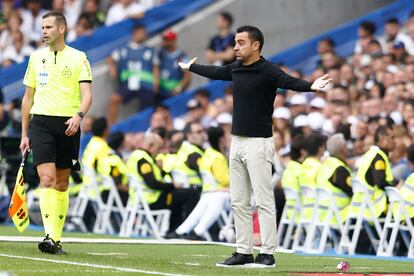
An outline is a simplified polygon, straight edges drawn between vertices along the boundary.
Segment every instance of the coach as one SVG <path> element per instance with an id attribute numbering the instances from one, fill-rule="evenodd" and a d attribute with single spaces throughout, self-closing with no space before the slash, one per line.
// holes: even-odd
<path id="1" fill-rule="evenodd" d="M 330 81 L 328 74 L 316 80 L 313 84 L 303 80 L 297 79 L 284 73 L 280 68 L 263 58 L 260 53 L 264 43 L 263 33 L 257 28 L 252 26 L 242 26 L 237 29 L 234 49 L 237 60 L 233 63 L 223 66 L 195 65 L 196 57 L 187 63 L 179 63 L 181 68 L 209 78 L 229 81 L 233 81 L 234 92 L 232 138 L 230 154 L 230 191 L 232 206 L 234 210 L 237 246 L 236 252 L 223 262 L 217 264 L 217 266 L 227 266 L 244 265 L 262 267 L 275 267 L 275 260 L 273 254 L 275 250 L 276 238 L 276 213 L 271 181 L 271 170 L 274 153 L 274 144 L 272 136 L 272 112 L 277 88 L 288 89 L 298 91 L 315 91 L 325 87 Z M 258 209 L 262 245 L 260 253 L 253 259 L 251 198 L 252 190 Z"/>

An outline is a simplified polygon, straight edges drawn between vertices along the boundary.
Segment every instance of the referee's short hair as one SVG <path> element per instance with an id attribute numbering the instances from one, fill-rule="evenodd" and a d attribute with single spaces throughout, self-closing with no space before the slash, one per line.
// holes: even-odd
<path id="1" fill-rule="evenodd" d="M 62 13 L 54 11 L 50 12 L 49 12 L 43 15 L 42 18 L 43 19 L 50 17 L 55 17 L 56 22 L 58 26 L 64 25 L 67 30 L 67 22 L 65 17 Z"/>
<path id="2" fill-rule="evenodd" d="M 239 27 L 236 31 L 238 33 L 247 32 L 248 34 L 249 39 L 254 42 L 254 41 L 258 41 L 260 44 L 259 49 L 259 53 L 262 49 L 264 44 L 264 37 L 262 32 L 258 28 L 253 26 L 252 26 L 247 25 Z"/>

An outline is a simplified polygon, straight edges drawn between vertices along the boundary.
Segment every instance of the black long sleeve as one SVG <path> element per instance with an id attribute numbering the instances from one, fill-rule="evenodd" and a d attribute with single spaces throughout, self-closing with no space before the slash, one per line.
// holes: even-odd
<path id="1" fill-rule="evenodd" d="M 192 64 L 189 69 L 192 72 L 205 77 L 218 80 L 222 80 L 231 81 L 232 77 L 231 72 L 232 64 L 227 65 L 223 66 L 203 65 L 196 64 Z"/>
<path id="2" fill-rule="evenodd" d="M 351 180 L 351 176 L 349 172 L 350 171 L 347 171 L 345 167 L 341 166 L 339 166 L 335 171 L 329 180 L 333 185 L 341 190 L 351 198 L 353 194 L 351 185 L 349 185 Z"/>
<path id="3" fill-rule="evenodd" d="M 286 74 L 277 66 L 261 57 L 259 60 L 249 65 L 244 65 L 239 60 L 233 63 L 225 66 L 207 66 L 194 64 L 190 66 L 190 71 L 200 75 L 215 79 L 233 81 L 233 111 L 232 134 L 240 136 L 253 137 L 272 137 L 272 121 L 273 105 L 276 94 L 277 88 L 287 89 L 304 92 L 311 91 L 311 83 L 306 81 L 295 78 Z"/>
<path id="4" fill-rule="evenodd" d="M 147 161 L 143 159 L 142 159 L 137 162 L 137 167 L 138 171 L 142 176 L 146 185 L 148 185 L 151 189 L 164 191 L 168 192 L 174 189 L 174 187 L 172 184 L 166 183 L 161 182 L 156 179 L 151 164 Z M 148 166 L 150 166 L 150 170 Z"/>

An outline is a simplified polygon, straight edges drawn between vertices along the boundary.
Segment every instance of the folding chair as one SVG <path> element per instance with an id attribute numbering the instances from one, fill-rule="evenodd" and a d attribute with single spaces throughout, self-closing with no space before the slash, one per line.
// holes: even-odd
<path id="1" fill-rule="evenodd" d="M 300 195 L 298 192 L 291 188 L 283 188 L 284 193 L 286 201 L 285 206 L 284 206 L 279 224 L 277 235 L 277 246 L 287 250 L 291 248 L 291 244 L 294 238 L 293 231 L 297 225 L 297 221 L 299 216 L 302 212 L 302 207 Z"/>
<path id="2" fill-rule="evenodd" d="M 316 206 L 314 214 L 314 220 L 309 227 L 310 228 L 306 237 L 304 251 L 307 253 L 322 253 L 325 251 L 328 238 L 332 240 L 334 247 L 338 248 L 337 247 L 339 243 L 339 239 L 333 230 L 337 230 L 342 235 L 343 231 L 343 227 L 342 220 L 340 216 L 340 211 L 334 199 L 334 194 L 329 190 L 321 188 L 316 188 L 317 196 Z M 322 217 L 321 212 L 326 211 L 324 219 L 320 217 Z M 322 204 L 328 202 L 330 204 Z"/>
<path id="3" fill-rule="evenodd" d="M 414 203 L 405 201 L 402 197 L 399 190 L 393 187 L 386 187 L 385 190 L 390 203 L 386 217 L 382 234 L 377 252 L 377 256 L 393 256 L 393 252 L 395 245 L 396 239 L 399 232 L 400 232 L 404 242 L 408 249 L 407 256 L 413 258 L 414 250 L 414 227 L 407 210 L 407 205 L 414 206 Z M 400 222 L 405 221 L 405 225 Z M 409 238 L 408 236 L 411 236 L 411 243 Z"/>
<path id="4" fill-rule="evenodd" d="M 368 223 L 372 223 L 376 232 L 378 237 L 381 237 L 382 232 L 382 228 L 380 224 L 380 221 L 375 214 L 372 200 L 373 192 L 367 189 L 364 184 L 355 179 L 352 182 L 352 187 L 354 195 L 358 193 L 363 193 L 363 201 L 360 203 L 351 202 L 350 208 L 343 230 L 338 248 L 337 253 L 341 254 L 345 252 L 351 255 L 354 255 L 362 227 L 364 228 L 375 251 L 377 251 L 379 243 L 379 239 L 375 237 L 374 231 L 373 231 Z M 352 210 L 353 207 L 359 207 L 359 211 L 356 215 Z M 365 216 L 366 210 L 368 210 L 369 216 L 367 219 Z M 351 237 L 350 236 L 350 231 L 353 230 Z"/>
<path id="5" fill-rule="evenodd" d="M 147 236 L 151 235 L 157 239 L 162 239 L 162 238 L 168 230 L 171 211 L 167 209 L 155 210 L 150 209 L 145 199 L 142 189 L 143 183 L 130 174 L 129 181 L 129 190 L 135 192 L 134 197 L 130 194 L 127 205 L 125 215 L 122 222 L 119 235 L 122 237 L 130 237 L 133 235 Z"/>
<path id="6" fill-rule="evenodd" d="M 68 218 L 66 228 L 70 229 L 74 229 L 78 228 L 83 232 L 88 232 L 84 219 L 85 212 L 89 202 L 91 202 L 95 213 L 98 215 L 99 210 L 103 208 L 104 204 L 100 196 L 98 185 L 98 179 L 93 168 L 91 168 L 84 166 L 83 171 L 84 180 L 87 179 L 87 182 L 83 184 L 82 188 L 79 192 L 72 205 L 68 212 Z"/>
<path id="7" fill-rule="evenodd" d="M 101 185 L 109 189 L 108 197 L 105 204 L 102 199 L 102 207 L 98 210 L 93 232 L 103 234 L 107 233 L 110 234 L 115 234 L 115 230 L 112 222 L 116 223 L 119 230 L 126 213 L 122 201 L 117 188 L 112 178 L 108 176 L 101 176 L 100 179 L 102 180 Z M 114 219 L 115 220 L 111 220 L 111 214 L 115 214 Z M 115 215 L 118 214 L 118 216 Z"/>
<path id="8" fill-rule="evenodd" d="M 305 211 L 305 208 L 311 208 L 315 210 L 317 203 L 316 189 L 308 186 L 303 185 L 301 188 L 302 200 L 306 197 L 308 199 L 313 199 L 313 203 L 305 204 L 302 202 L 302 208 L 301 215 L 298 222 L 294 239 L 292 249 L 296 251 L 305 251 L 306 241 L 306 235 L 314 235 L 309 232 L 313 230 L 311 226 L 316 218 L 314 210 L 311 215 L 308 217 Z"/>

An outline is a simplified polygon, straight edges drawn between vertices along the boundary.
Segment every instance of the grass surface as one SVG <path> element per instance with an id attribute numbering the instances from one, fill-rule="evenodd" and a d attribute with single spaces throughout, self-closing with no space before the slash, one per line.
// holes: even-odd
<path id="1" fill-rule="evenodd" d="M 171 245 L 117 244 L 86 244 L 68 243 L 64 244 L 64 248 L 69 254 L 57 256 L 43 254 L 38 251 L 36 243 L 22 242 L 0 242 L 0 271 L 8 271 L 20 275 L 84 275 L 88 274 L 95 275 L 110 275 L 117 273 L 136 275 L 148 275 L 150 271 L 161 274 L 204 275 L 272 275 L 276 272 L 280 275 L 296 275 L 301 272 L 337 272 L 336 267 L 339 261 L 348 261 L 351 265 L 350 273 L 414 273 L 414 262 L 364 259 L 297 255 L 276 253 L 277 265 L 276 269 L 249 269 L 219 268 L 215 267 L 215 263 L 229 257 L 234 248 L 217 245 Z M 65 237 L 101 238 L 106 236 L 70 233 L 66 233 Z M 0 227 L 0 236 L 19 234 L 11 227 Z M 29 230 L 23 234 L 30 236 L 42 236 L 42 232 Z M 43 259 L 41 260 L 23 259 L 15 257 L 6 257 L 11 255 Z M 52 263 L 44 260 L 71 262 L 73 263 Z M 130 269 L 130 271 L 120 271 L 120 269 Z M 100 265 L 109 267 L 95 267 Z M 81 264 L 89 264 L 85 266 Z"/>

